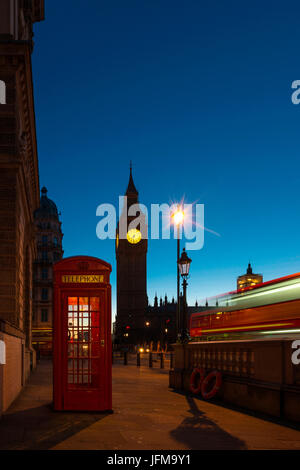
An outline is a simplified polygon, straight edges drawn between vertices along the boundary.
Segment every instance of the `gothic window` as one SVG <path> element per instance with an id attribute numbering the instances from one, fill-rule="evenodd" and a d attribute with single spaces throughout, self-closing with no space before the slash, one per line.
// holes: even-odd
<path id="1" fill-rule="evenodd" d="M 54 254 L 54 261 L 60 260 L 59 259 L 59 253 L 55 252 L 54 252 L 53 256 Z"/>
<path id="2" fill-rule="evenodd" d="M 58 238 L 56 237 L 54 237 L 53 242 L 55 247 L 59 246 L 58 245 Z"/>
<path id="3" fill-rule="evenodd" d="M 47 322 L 48 320 L 48 310 L 46 309 L 42 309 L 41 314 L 41 321 L 43 322 Z"/>
<path id="4" fill-rule="evenodd" d="M 6 104 L 6 85 L 4 81 L 2 80 L 0 80 L 0 104 Z"/>
<path id="5" fill-rule="evenodd" d="M 48 239 L 47 235 L 43 235 L 42 238 L 42 243 L 43 245 L 47 244 L 48 240 Z"/>
<path id="6" fill-rule="evenodd" d="M 48 255 L 47 251 L 43 251 L 42 254 L 42 260 L 47 260 L 48 259 Z"/>

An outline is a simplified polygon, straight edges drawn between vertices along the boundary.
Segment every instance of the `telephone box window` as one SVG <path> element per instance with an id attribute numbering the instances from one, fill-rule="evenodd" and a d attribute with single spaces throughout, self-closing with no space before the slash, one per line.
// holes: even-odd
<path id="1" fill-rule="evenodd" d="M 99 385 L 99 368 L 100 346 L 99 329 L 100 323 L 99 298 L 95 297 L 68 297 L 68 385 L 70 389 L 74 384 L 83 386 L 96 387 Z"/>

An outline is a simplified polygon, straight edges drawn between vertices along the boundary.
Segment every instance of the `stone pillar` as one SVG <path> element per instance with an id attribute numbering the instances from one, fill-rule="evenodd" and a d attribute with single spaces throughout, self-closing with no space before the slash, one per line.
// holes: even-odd
<path id="1" fill-rule="evenodd" d="M 170 370 L 169 375 L 169 386 L 176 389 L 183 389 L 184 373 L 186 366 L 186 357 L 187 353 L 185 344 L 176 343 L 171 346 L 174 348 L 174 369 Z"/>

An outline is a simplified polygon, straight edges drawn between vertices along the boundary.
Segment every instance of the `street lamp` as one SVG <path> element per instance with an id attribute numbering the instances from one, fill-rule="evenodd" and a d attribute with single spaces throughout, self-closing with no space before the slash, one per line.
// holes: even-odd
<path id="1" fill-rule="evenodd" d="M 183 282 L 182 284 L 183 288 L 183 311 L 182 315 L 181 328 L 180 340 L 183 344 L 189 341 L 189 335 L 187 325 L 187 305 L 186 296 L 187 280 L 189 273 L 190 265 L 192 261 L 187 255 L 184 247 L 180 258 L 178 261 L 178 265 Z"/>
<path id="2" fill-rule="evenodd" d="M 173 217 L 175 225 L 179 226 L 179 225 L 183 223 L 184 217 L 184 212 L 182 211 L 180 206 L 178 206 L 176 211 L 174 212 Z"/>
<path id="3" fill-rule="evenodd" d="M 178 203 L 176 211 L 172 214 L 174 225 L 178 226 L 177 227 L 177 298 L 176 321 L 176 337 L 177 337 L 180 327 L 180 274 L 178 262 L 180 257 L 180 227 L 183 223 L 184 219 L 184 213 L 180 205 Z"/>

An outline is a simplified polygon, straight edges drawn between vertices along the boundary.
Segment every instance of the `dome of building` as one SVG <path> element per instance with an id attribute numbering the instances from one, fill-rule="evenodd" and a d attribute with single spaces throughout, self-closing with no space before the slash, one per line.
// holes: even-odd
<path id="1" fill-rule="evenodd" d="M 58 212 L 56 204 L 50 199 L 47 196 L 47 190 L 44 186 L 41 190 L 40 206 L 34 213 L 34 218 L 37 219 L 44 218 L 48 218 L 49 216 L 53 216 L 57 218 L 58 218 Z"/>

